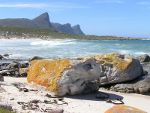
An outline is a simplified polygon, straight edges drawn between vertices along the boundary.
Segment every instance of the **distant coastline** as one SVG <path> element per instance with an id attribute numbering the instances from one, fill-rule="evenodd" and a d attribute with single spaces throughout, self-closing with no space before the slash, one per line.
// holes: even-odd
<path id="1" fill-rule="evenodd" d="M 27 28 L 11 27 L 0 27 L 0 39 L 10 39 L 14 38 L 21 39 L 26 39 L 37 38 L 46 40 L 53 39 L 73 39 L 90 40 L 143 40 L 146 38 L 135 38 L 125 37 L 109 36 L 104 36 L 88 35 L 80 35 L 68 34 L 56 31 L 53 31 L 49 29 L 43 29 Z"/>

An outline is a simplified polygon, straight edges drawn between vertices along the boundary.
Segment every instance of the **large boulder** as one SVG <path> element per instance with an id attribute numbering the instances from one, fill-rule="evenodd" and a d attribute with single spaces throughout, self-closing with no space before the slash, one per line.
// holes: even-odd
<path id="1" fill-rule="evenodd" d="M 143 69 L 139 61 L 140 60 L 134 59 L 133 58 L 129 56 L 127 57 L 123 55 L 115 54 L 106 54 L 104 55 L 98 55 L 94 57 L 100 65 L 101 72 L 100 75 L 99 79 L 100 85 L 100 86 L 103 85 L 118 83 L 120 83 L 133 80 L 142 75 L 143 73 Z"/>
<path id="2" fill-rule="evenodd" d="M 27 80 L 31 83 L 31 82 L 47 87 L 47 89 L 53 92 L 57 95 L 61 95 L 60 96 L 68 94 L 71 95 L 83 93 L 86 93 L 98 90 L 98 86 L 107 85 L 109 84 L 120 83 L 133 80 L 142 75 L 143 71 L 143 69 L 139 61 L 130 57 L 126 57 L 122 55 L 114 54 L 108 54 L 104 55 L 98 55 L 93 57 L 80 59 L 76 60 L 63 59 L 49 60 L 44 59 L 36 60 L 31 61 L 31 65 L 29 67 Z"/>
<path id="3" fill-rule="evenodd" d="M 132 106 L 121 105 L 118 105 L 114 106 L 106 111 L 105 113 L 146 113 L 146 112 L 137 108 L 131 107 Z"/>
<path id="4" fill-rule="evenodd" d="M 99 89 L 99 85 L 97 82 L 98 79 L 101 71 L 99 67 L 100 67 L 100 64 L 96 62 L 96 60 L 95 59 L 83 60 L 74 60 L 64 59 L 50 60 L 46 60 L 42 59 L 44 60 L 35 60 L 31 61 L 31 65 L 29 66 L 28 75 L 27 79 L 29 83 L 33 83 L 32 82 L 46 87 L 49 91 L 54 92 L 55 95 L 62 96 L 68 94 L 68 95 L 72 95 L 91 92 L 96 91 Z"/>

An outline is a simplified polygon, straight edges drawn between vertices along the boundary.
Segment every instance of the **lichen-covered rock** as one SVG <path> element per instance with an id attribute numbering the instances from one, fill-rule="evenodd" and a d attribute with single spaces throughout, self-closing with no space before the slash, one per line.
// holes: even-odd
<path id="1" fill-rule="evenodd" d="M 92 91 L 96 91 L 99 89 L 99 85 L 97 82 L 97 78 L 98 80 L 101 71 L 99 67 L 101 66 L 93 59 L 87 60 L 86 61 L 80 60 L 79 60 L 59 59 L 57 60 L 34 60 L 32 61 L 28 71 L 28 75 L 27 79 L 31 84 L 31 82 L 47 87 L 48 90 L 55 93 L 56 95 L 61 96 L 68 94 L 71 95 L 83 93 L 87 93 Z"/>
<path id="2" fill-rule="evenodd" d="M 146 113 L 146 112 L 137 108 L 132 107 L 123 105 L 117 105 L 115 106 L 114 106 L 105 112 L 106 113 Z"/>
<path id="3" fill-rule="evenodd" d="M 148 75 L 146 76 L 140 77 L 140 78 L 134 81 L 127 83 L 121 84 L 117 84 L 113 86 L 111 86 L 110 90 L 119 92 L 128 93 L 138 93 L 143 94 L 150 93 L 150 76 Z"/>
<path id="4" fill-rule="evenodd" d="M 100 65 L 101 71 L 99 81 L 100 79 L 100 85 L 103 85 L 115 83 L 119 83 L 133 80 L 142 75 L 143 71 L 143 69 L 140 63 L 137 59 L 133 59 L 132 57 L 127 57 L 123 55 L 115 54 L 108 54 L 104 55 L 98 55 L 94 57 Z"/>

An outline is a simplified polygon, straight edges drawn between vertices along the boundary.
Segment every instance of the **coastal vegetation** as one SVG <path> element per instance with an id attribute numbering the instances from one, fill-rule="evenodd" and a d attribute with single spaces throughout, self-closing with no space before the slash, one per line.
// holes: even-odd
<path id="1" fill-rule="evenodd" d="M 47 29 L 31 28 L 27 28 L 11 27 L 0 27 L 0 37 L 3 38 L 35 38 L 33 37 L 44 39 L 50 39 L 52 38 L 57 39 L 55 38 L 64 39 L 68 38 L 71 39 L 79 39 L 96 40 L 136 40 L 136 38 L 123 37 L 109 36 L 104 36 L 88 35 L 80 35 L 68 34 L 56 31 L 57 30 L 51 29 Z"/>
<path id="2" fill-rule="evenodd" d="M 15 113 L 9 110 L 4 108 L 0 108 L 0 113 Z"/>

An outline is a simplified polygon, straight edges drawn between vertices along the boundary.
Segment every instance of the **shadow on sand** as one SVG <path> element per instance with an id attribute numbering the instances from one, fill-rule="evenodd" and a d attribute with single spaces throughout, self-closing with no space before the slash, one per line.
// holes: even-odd
<path id="1" fill-rule="evenodd" d="M 84 100 L 101 101 L 105 101 L 109 103 L 118 104 L 124 104 L 123 99 L 125 97 L 122 96 L 110 93 L 107 93 L 99 91 L 91 94 L 73 95 L 75 96 L 67 96 L 67 98 L 77 99 Z"/>

